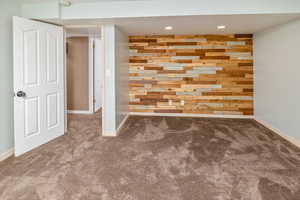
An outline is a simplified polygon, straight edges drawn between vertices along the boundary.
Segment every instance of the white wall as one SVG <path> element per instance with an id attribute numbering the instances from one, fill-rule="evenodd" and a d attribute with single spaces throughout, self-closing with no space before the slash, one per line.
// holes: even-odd
<path id="1" fill-rule="evenodd" d="M 0 39 L 1 37 L 0 46 L 0 97 L 1 95 L 0 102 L 0 155 L 5 152 L 14 147 L 14 141 L 13 139 L 14 135 L 13 128 L 13 54 L 12 19 L 12 15 L 18 15 L 20 11 L 19 6 L 19 2 L 10 0 L 1 0 L 0 5 Z"/>
<path id="2" fill-rule="evenodd" d="M 104 97 L 103 110 L 103 136 L 116 136 L 117 130 L 124 119 L 128 112 L 128 53 L 128 48 L 127 44 L 128 40 L 127 36 L 124 34 L 114 25 L 109 24 L 102 27 L 103 31 L 104 46 L 105 60 Z"/>
<path id="3" fill-rule="evenodd" d="M 116 110 L 115 81 L 115 68 L 116 64 L 115 59 L 115 26 L 113 25 L 104 25 L 102 27 L 104 43 L 104 56 L 105 62 L 104 75 L 105 73 L 104 82 L 103 94 L 104 96 L 103 107 L 102 111 L 103 111 L 102 115 L 103 132 L 102 134 L 105 136 L 114 136 L 115 134 L 116 128 L 115 130 L 116 124 Z"/>
<path id="4" fill-rule="evenodd" d="M 60 16 L 60 6 L 58 2 L 58 1 L 49 2 L 46 1 L 44 2 L 41 1 L 37 3 L 26 3 L 22 4 L 21 10 L 22 12 L 22 16 L 26 17 L 26 18 L 45 19 L 58 19 Z M 12 1 L 14 0 L 10 0 Z"/>
<path id="5" fill-rule="evenodd" d="M 283 25 L 255 34 L 254 39 L 255 80 L 255 117 L 259 120 L 271 126 L 285 135 L 300 141 L 300 131 L 299 127 L 300 123 L 300 88 L 300 64 L 299 60 L 300 56 L 300 20 Z"/>
<path id="6" fill-rule="evenodd" d="M 276 13 L 280 14 L 285 13 L 300 13 L 300 0 L 220 0 L 193 0 L 177 1 L 174 4 L 174 0 L 148 0 L 146 1 L 100 1 L 81 3 L 75 3 L 68 7 L 64 7 L 54 9 L 54 5 L 49 6 L 49 3 L 41 3 L 37 5 L 31 4 L 25 4 L 23 7 L 23 15 L 25 16 L 37 18 L 57 18 L 58 12 L 63 19 L 105 18 L 126 17 L 139 17 L 162 16 L 202 15 L 210 15 L 233 14 L 272 14 Z"/>
<path id="7" fill-rule="evenodd" d="M 120 125 L 128 113 L 129 93 L 128 85 L 129 77 L 129 68 L 128 64 L 129 60 L 128 36 L 123 32 L 117 28 L 116 29 L 116 33 L 115 37 L 116 43 L 116 72 L 115 76 L 116 76 L 115 82 L 116 88 L 116 129 L 118 129 Z"/>

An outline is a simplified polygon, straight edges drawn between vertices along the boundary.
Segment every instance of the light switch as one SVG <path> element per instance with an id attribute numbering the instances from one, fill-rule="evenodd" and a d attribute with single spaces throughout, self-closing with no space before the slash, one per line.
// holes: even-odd
<path id="1" fill-rule="evenodd" d="M 105 72 L 106 77 L 110 77 L 111 75 L 111 73 L 109 69 L 106 69 Z"/>

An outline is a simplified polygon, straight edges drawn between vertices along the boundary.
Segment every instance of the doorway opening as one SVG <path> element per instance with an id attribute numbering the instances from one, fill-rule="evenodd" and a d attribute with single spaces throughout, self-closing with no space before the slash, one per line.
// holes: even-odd
<path id="1" fill-rule="evenodd" d="M 86 28 L 82 28 L 78 27 L 74 28 L 70 28 L 66 27 L 66 99 L 66 106 L 68 117 L 75 115 L 93 115 L 98 118 L 102 118 L 103 96 L 103 81 L 104 59 L 104 51 L 103 40 L 100 27 Z"/>

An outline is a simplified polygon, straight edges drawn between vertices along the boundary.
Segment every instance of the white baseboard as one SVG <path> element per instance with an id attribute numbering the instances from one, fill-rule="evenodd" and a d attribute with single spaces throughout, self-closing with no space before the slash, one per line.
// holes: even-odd
<path id="1" fill-rule="evenodd" d="M 97 111 L 101 110 L 102 107 L 99 108 L 94 110 L 96 111 L 93 113 L 99 112 Z"/>
<path id="2" fill-rule="evenodd" d="M 93 114 L 93 112 L 88 110 L 68 110 L 67 113 L 70 114 Z"/>
<path id="3" fill-rule="evenodd" d="M 291 143 L 300 148 L 300 142 L 296 139 L 289 136 L 288 136 L 282 132 L 282 131 L 277 128 L 274 127 L 268 123 L 263 120 L 256 118 L 255 117 L 255 121 L 259 123 L 272 131 L 278 135 Z"/>
<path id="4" fill-rule="evenodd" d="M 14 148 L 12 148 L 7 151 L 1 154 L 0 155 L 0 162 L 3 161 L 8 158 L 14 155 Z"/>
<path id="5" fill-rule="evenodd" d="M 127 114 L 120 124 L 116 131 L 115 132 L 111 131 L 104 131 L 106 132 L 102 134 L 102 136 L 107 137 L 114 137 L 118 136 L 119 133 L 123 127 L 130 115 L 128 114 Z"/>
<path id="6" fill-rule="evenodd" d="M 116 135 L 117 137 L 116 132 L 110 131 L 106 131 L 102 133 L 102 136 L 105 137 L 116 137 Z"/>
<path id="7" fill-rule="evenodd" d="M 117 129 L 116 134 L 117 136 L 125 124 L 128 119 L 130 115 L 128 113 L 120 124 L 118 128 Z"/>
<path id="8" fill-rule="evenodd" d="M 206 114 L 194 114 L 176 113 L 154 113 L 136 112 L 132 112 L 128 113 L 131 115 L 144 116 L 161 116 L 178 117 L 194 117 L 211 118 L 229 118 L 246 119 L 254 119 L 254 116 L 250 115 L 249 116 L 237 115 L 224 115 Z"/>

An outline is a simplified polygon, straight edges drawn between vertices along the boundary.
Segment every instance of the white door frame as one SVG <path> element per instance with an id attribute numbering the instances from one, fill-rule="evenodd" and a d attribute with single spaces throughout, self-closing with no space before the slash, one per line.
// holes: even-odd
<path id="1" fill-rule="evenodd" d="M 64 87 L 65 91 L 64 106 L 64 113 L 65 113 L 64 118 L 65 130 L 65 134 L 68 130 L 68 118 L 67 101 L 67 34 L 65 28 L 64 30 Z"/>
<path id="2" fill-rule="evenodd" d="M 102 45 L 103 50 L 102 51 L 104 55 L 103 56 L 103 62 L 104 64 L 101 70 L 103 72 L 101 73 L 102 79 L 102 96 L 101 94 L 102 102 L 102 110 L 101 115 L 102 113 L 101 121 L 102 125 L 102 129 L 100 134 L 104 135 L 105 130 L 105 115 L 106 109 L 105 102 L 106 104 L 105 99 L 106 92 L 105 90 L 106 86 L 105 81 L 108 74 L 109 76 L 109 71 L 106 71 L 106 57 L 105 50 L 106 52 L 105 35 L 104 26 L 101 26 L 101 38 L 103 42 Z"/>
<path id="3" fill-rule="evenodd" d="M 89 113 L 92 114 L 94 113 L 94 37 L 89 37 Z"/>
<path id="4" fill-rule="evenodd" d="M 94 113 L 99 111 L 102 107 L 102 93 L 103 88 L 102 81 L 102 68 L 104 67 L 104 63 L 103 44 L 103 40 L 100 38 L 102 37 L 94 37 L 93 39 L 94 43 L 93 54 L 93 79 L 93 92 L 94 92 L 93 96 L 94 100 L 93 102 L 94 110 L 93 108 Z"/>
<path id="5" fill-rule="evenodd" d="M 92 114 L 94 109 L 94 83 L 93 79 L 94 75 L 93 64 L 93 57 L 91 57 L 91 55 L 93 56 L 93 43 L 89 42 L 89 89 L 89 109 L 87 112 L 81 113 L 74 111 L 76 112 L 71 111 L 67 111 L 67 103 L 65 108 L 68 113 L 87 114 Z M 104 124 L 104 112 L 103 112 L 105 101 L 104 95 L 105 95 L 104 89 L 105 85 L 105 64 L 101 69 L 101 77 L 103 88 L 102 92 L 101 90 L 102 105 L 102 109 L 101 116 L 102 114 L 101 120 L 100 118 L 102 124 Z M 69 35 L 65 37 L 82 37 L 84 36 L 89 37 L 89 41 L 95 37 L 94 35 L 80 34 L 69 34 Z M 104 32 L 102 26 L 97 26 L 101 31 L 101 40 L 103 40 L 103 44 L 101 48 L 103 48 L 102 52 L 105 53 L 105 47 L 103 37 L 104 39 Z M 103 133 L 104 127 L 105 126 L 102 126 L 102 130 L 98 133 L 100 134 Z M 106 59 L 105 58 L 105 56 L 103 54 L 103 59 Z M 79 28 L 82 26 L 74 26 Z M 103 60 L 103 64 L 104 63 L 106 62 Z"/>

